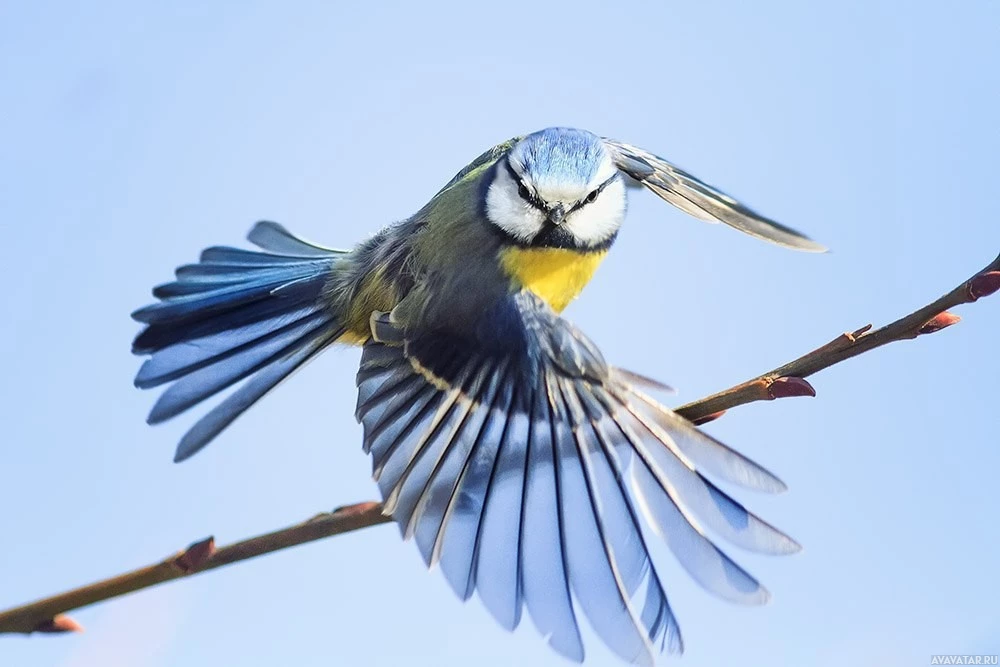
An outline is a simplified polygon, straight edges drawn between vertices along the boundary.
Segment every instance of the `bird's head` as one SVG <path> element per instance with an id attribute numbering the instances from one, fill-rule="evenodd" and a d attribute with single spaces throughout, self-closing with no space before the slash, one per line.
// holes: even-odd
<path id="1" fill-rule="evenodd" d="M 623 220 L 626 207 L 625 185 L 611 154 L 600 137 L 586 131 L 564 128 L 548 128 L 525 137 L 498 161 L 486 197 L 486 213 L 489 221 L 517 242 L 531 245 L 565 247 L 586 249 L 604 247 L 613 240 Z"/>

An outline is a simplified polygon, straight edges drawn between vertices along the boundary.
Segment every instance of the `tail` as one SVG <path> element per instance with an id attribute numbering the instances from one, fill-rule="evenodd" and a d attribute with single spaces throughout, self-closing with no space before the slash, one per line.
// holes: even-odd
<path id="1" fill-rule="evenodd" d="M 264 252 L 227 247 L 211 247 L 203 251 L 199 263 L 178 267 L 175 281 L 154 288 L 153 294 L 160 301 L 133 312 L 132 317 L 146 326 L 133 342 L 133 354 L 149 356 L 135 377 L 135 386 L 146 389 L 173 382 L 153 406 L 147 421 L 151 424 L 163 422 L 241 381 L 247 381 L 203 417 L 181 439 L 174 458 L 178 462 L 195 454 L 260 398 L 344 333 L 343 324 L 322 295 L 332 267 L 346 252 L 317 246 L 298 238 L 274 222 L 258 222 L 247 238 Z"/>

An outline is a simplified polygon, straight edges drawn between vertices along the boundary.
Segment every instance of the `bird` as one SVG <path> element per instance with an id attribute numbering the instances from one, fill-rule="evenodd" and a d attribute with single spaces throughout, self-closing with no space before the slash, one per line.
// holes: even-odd
<path id="1" fill-rule="evenodd" d="M 247 237 L 257 250 L 218 245 L 204 249 L 198 262 L 178 267 L 174 280 L 152 289 L 157 301 L 132 313 L 142 327 L 132 351 L 146 357 L 134 380 L 141 390 L 169 384 L 148 414 L 151 425 L 169 420 L 236 385 L 182 436 L 174 460 L 192 457 L 287 376 L 334 344 L 361 346 L 356 415 L 386 513 L 413 542 L 429 567 L 438 567 L 462 601 L 476 593 L 492 616 L 508 631 L 518 627 L 525 611 L 553 650 L 576 662 L 585 658 L 580 622 L 584 616 L 601 642 L 627 663 L 653 664 L 660 654 L 683 652 L 683 639 L 661 577 L 663 543 L 692 578 L 710 593 L 741 604 L 763 604 L 770 593 L 716 544 L 718 538 L 752 552 L 786 555 L 800 550 L 798 543 L 732 498 L 716 481 L 774 494 L 787 488 L 775 474 L 699 429 L 652 397 L 667 385 L 608 363 L 597 346 L 560 314 L 579 295 L 613 245 L 624 220 L 629 189 L 646 189 L 693 217 L 726 224 L 755 237 L 793 249 L 821 253 L 825 247 L 789 227 L 770 220 L 669 162 L 635 146 L 579 129 L 552 127 L 497 144 L 465 166 L 413 216 L 388 226 L 347 251 L 307 242 L 273 221 L 258 222 Z"/>

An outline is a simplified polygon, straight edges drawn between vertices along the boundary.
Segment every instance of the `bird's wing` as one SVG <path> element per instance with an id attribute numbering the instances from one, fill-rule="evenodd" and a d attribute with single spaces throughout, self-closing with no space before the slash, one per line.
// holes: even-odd
<path id="1" fill-rule="evenodd" d="M 405 537 L 413 536 L 428 566 L 439 564 L 451 586 L 463 600 L 476 591 L 495 618 L 508 629 L 518 626 L 524 607 L 552 647 L 573 660 L 584 658 L 577 617 L 581 611 L 604 642 L 627 661 L 651 665 L 656 650 L 682 651 L 681 635 L 648 547 L 652 539 L 663 540 L 694 579 L 708 590 L 731 601 L 755 605 L 767 601 L 767 591 L 709 539 L 709 531 L 745 548 L 762 553 L 791 553 L 798 544 L 745 509 L 705 477 L 705 473 L 745 487 L 776 493 L 785 486 L 768 471 L 705 434 L 637 389 L 631 376 L 608 366 L 592 342 L 530 293 L 521 293 L 510 298 L 510 319 L 518 319 L 517 328 L 504 326 L 506 347 L 490 348 L 442 333 L 407 337 L 386 315 L 372 316 L 373 340 L 365 346 L 357 379 L 359 390 L 357 414 L 385 506 Z"/>
<path id="2" fill-rule="evenodd" d="M 447 190 L 462 180 L 471 173 L 483 167 L 490 165 L 511 150 L 515 144 L 523 138 L 522 136 L 517 136 L 492 147 L 480 155 L 474 160 L 459 171 L 435 196 L 439 195 Z"/>
<path id="3" fill-rule="evenodd" d="M 621 171 L 647 188 L 664 200 L 696 218 L 713 222 L 721 221 L 749 235 L 786 247 L 811 252 L 825 252 L 826 248 L 795 230 L 762 216 L 714 187 L 703 182 L 676 166 L 653 154 L 631 145 L 605 138 L 604 143 L 613 153 L 616 164 Z"/>

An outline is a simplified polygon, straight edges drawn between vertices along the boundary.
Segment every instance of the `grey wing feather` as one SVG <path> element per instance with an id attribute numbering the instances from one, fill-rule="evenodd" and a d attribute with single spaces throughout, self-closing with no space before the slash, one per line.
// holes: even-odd
<path id="1" fill-rule="evenodd" d="M 722 222 L 752 236 L 789 248 L 811 252 L 826 252 L 826 248 L 797 231 L 761 215 L 710 185 L 703 182 L 676 166 L 653 154 L 631 145 L 605 138 L 605 145 L 613 152 L 618 169 L 650 190 L 662 199 L 696 218 L 713 222 Z"/>
<path id="2" fill-rule="evenodd" d="M 638 391 L 633 376 L 607 365 L 595 344 L 530 293 L 513 295 L 512 317 L 518 318 L 526 335 L 525 347 L 492 349 L 438 332 L 422 336 L 404 332 L 401 346 L 372 341 L 365 346 L 358 378 L 358 415 L 386 508 L 407 538 L 413 536 L 428 566 L 437 563 L 462 600 L 477 592 L 489 611 L 506 629 L 516 628 L 525 609 L 554 649 L 578 662 L 585 657 L 578 624 L 581 613 L 612 651 L 632 663 L 651 664 L 656 651 L 682 651 L 681 635 L 648 543 L 662 539 L 695 580 L 714 595 L 743 604 L 762 604 L 768 592 L 716 545 L 708 532 L 757 553 L 786 554 L 799 549 L 794 541 L 747 510 L 708 479 L 703 472 L 758 490 L 779 491 L 785 487 L 771 473 L 725 446 Z M 392 324 L 385 317 L 376 319 L 384 328 Z"/>

